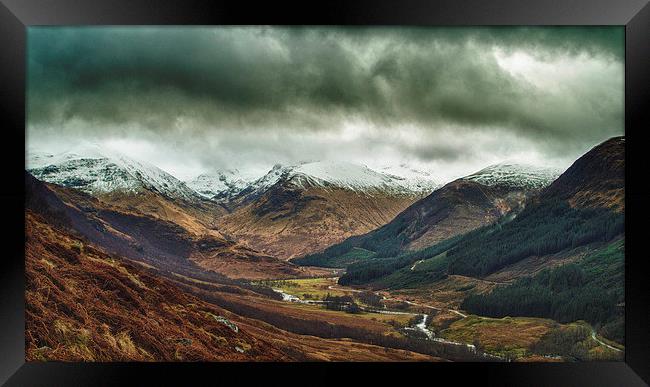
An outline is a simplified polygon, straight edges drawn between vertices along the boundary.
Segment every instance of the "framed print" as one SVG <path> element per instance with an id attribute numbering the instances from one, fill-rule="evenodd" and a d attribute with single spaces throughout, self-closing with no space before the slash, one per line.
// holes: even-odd
<path id="1" fill-rule="evenodd" d="M 444 375 L 495 385 L 644 385 L 650 380 L 643 233 L 648 193 L 643 184 L 643 119 L 647 114 L 649 8 L 645 1 L 548 3 L 497 2 L 486 8 L 481 2 L 316 4 L 317 12 L 291 4 L 263 5 L 204 2 L 190 6 L 161 1 L 153 11 L 147 2 L 6 2 L 2 9 L 5 135 L 5 267 L 2 273 L 2 380 L 11 385 L 171 384 L 213 381 L 216 375 L 242 380 L 261 376 L 270 382 L 295 381 L 379 380 L 387 372 L 415 382 Z"/>

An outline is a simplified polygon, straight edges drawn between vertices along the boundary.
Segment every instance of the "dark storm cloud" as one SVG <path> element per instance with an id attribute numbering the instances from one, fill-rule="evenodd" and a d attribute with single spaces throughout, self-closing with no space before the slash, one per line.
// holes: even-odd
<path id="1" fill-rule="evenodd" d="M 623 63 L 623 28 L 614 27 L 580 28 L 561 27 L 547 28 L 86 28 L 54 28 L 38 27 L 28 29 L 28 125 L 36 132 L 82 133 L 87 136 L 118 135 L 140 131 L 143 138 L 163 137 L 167 142 L 190 136 L 200 144 L 204 138 L 235 129 L 248 132 L 288 134 L 337 131 L 349 120 L 383 133 L 404 125 L 414 125 L 434 133 L 442 128 L 455 128 L 455 133 L 469 138 L 478 130 L 506 130 L 516 138 L 536 141 L 556 152 L 579 149 L 622 131 L 622 72 L 598 73 L 609 63 Z M 539 85 L 503 68 L 494 52 L 497 48 L 502 55 L 527 54 L 540 63 L 553 63 L 559 58 L 580 58 L 605 64 L 585 76 L 569 78 L 569 83 L 558 82 Z M 462 146 L 433 146 L 426 149 L 408 144 L 401 147 L 426 159 L 456 159 L 463 154 Z"/>

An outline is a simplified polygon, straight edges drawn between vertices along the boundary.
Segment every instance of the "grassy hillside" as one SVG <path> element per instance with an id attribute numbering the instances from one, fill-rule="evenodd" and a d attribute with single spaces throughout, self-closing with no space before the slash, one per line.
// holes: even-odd
<path id="1" fill-rule="evenodd" d="M 169 280 L 158 275 L 156 271 L 127 261 L 117 256 L 109 255 L 88 243 L 50 225 L 37 215 L 26 212 L 26 290 L 25 294 L 26 340 L 26 361 L 176 361 L 291 360 L 290 356 L 282 352 L 270 341 L 253 335 L 233 320 L 233 314 L 217 306 L 205 302 L 173 285 Z"/>

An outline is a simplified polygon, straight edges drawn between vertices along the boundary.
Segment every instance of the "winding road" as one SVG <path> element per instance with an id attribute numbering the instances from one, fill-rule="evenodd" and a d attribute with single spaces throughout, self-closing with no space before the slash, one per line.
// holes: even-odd
<path id="1" fill-rule="evenodd" d="M 424 261 L 424 259 L 416 261 L 411 267 L 410 270 L 413 271 L 414 271 L 415 267 L 419 264 Z"/>
<path id="2" fill-rule="evenodd" d="M 444 309 L 430 305 L 423 304 L 417 303 L 411 301 L 394 298 L 389 298 L 382 296 L 382 299 L 392 301 L 404 302 L 410 305 L 415 306 L 428 308 L 440 311 L 445 310 L 449 312 L 453 313 L 463 318 L 469 317 L 467 315 L 455 309 Z M 619 352 L 623 352 L 624 351 L 606 343 L 601 340 L 596 336 L 596 332 L 592 328 L 591 335 L 592 339 L 598 343 L 612 350 Z M 359 293 L 363 291 L 349 288 L 344 288 L 346 289 L 335 287 L 334 285 L 330 285 L 327 289 L 334 290 L 345 292 L 352 292 Z M 417 261 L 411 268 L 412 271 L 418 263 L 423 261 Z M 485 281 L 488 282 L 493 282 L 491 281 Z M 492 283 L 499 284 L 494 282 Z"/>
<path id="3" fill-rule="evenodd" d="M 597 338 L 595 330 L 592 329 L 592 333 L 591 335 L 592 339 L 593 339 L 600 344 L 607 347 L 608 348 L 614 350 L 618 352 L 623 352 L 621 349 L 614 347 L 604 342 Z"/>

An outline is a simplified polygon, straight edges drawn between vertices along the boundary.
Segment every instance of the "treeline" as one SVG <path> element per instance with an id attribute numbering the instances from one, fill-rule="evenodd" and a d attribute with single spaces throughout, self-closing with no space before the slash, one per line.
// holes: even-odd
<path id="1" fill-rule="evenodd" d="M 587 209 L 574 209 L 565 201 L 555 200 L 529 206 L 510 222 L 497 224 L 483 228 L 471 233 L 467 237 L 460 241 L 448 252 L 449 262 L 449 273 L 482 277 L 527 257 L 552 254 L 568 249 L 595 242 L 607 242 L 624 231 L 624 215 L 603 208 Z"/>
<path id="2" fill-rule="evenodd" d="M 520 279 L 510 286 L 497 288 L 488 294 L 470 296 L 462 303 L 461 308 L 475 314 L 499 318 L 507 316 L 529 316 L 550 318 L 562 323 L 585 320 L 599 328 L 602 334 L 618 342 L 624 343 L 623 309 L 621 305 L 624 300 L 624 246 L 622 241 L 618 241 L 594 253 L 575 264 L 569 264 L 553 269 L 546 269 L 535 276 Z"/>
<path id="3" fill-rule="evenodd" d="M 337 268 L 342 268 L 354 263 L 363 261 L 372 258 L 381 258 L 394 257 L 399 254 L 406 243 L 406 237 L 402 234 L 407 225 L 406 221 L 401 219 L 397 219 L 372 232 L 364 235 L 351 237 L 340 243 L 329 247 L 322 252 L 309 255 L 299 258 L 293 259 L 292 262 L 304 266 L 315 266 Z"/>
<path id="4" fill-rule="evenodd" d="M 345 296 L 334 296 L 329 294 L 324 298 L 326 309 L 332 310 L 343 311 L 349 313 L 361 313 L 362 311 L 361 307 L 357 304 L 351 296 L 343 295 Z"/>
<path id="5" fill-rule="evenodd" d="M 624 232 L 624 215 L 603 208 L 587 209 L 574 209 L 567 202 L 558 200 L 532 204 L 514 218 L 504 217 L 495 223 L 449 239 L 417 252 L 403 253 L 395 257 L 379 258 L 379 254 L 371 259 L 362 260 L 347 267 L 347 272 L 338 280 L 341 285 L 360 285 L 372 282 L 382 286 L 395 287 L 412 287 L 442 279 L 448 274 L 458 274 L 477 277 L 482 277 L 530 256 L 551 254 L 596 242 L 607 242 Z M 425 260 L 413 271 L 406 269 L 418 260 Z"/>
<path id="6" fill-rule="evenodd" d="M 344 285 L 349 285 L 364 284 L 391 274 L 403 268 L 408 267 L 420 260 L 430 259 L 443 253 L 456 244 L 463 236 L 456 236 L 430 247 L 414 252 L 403 254 L 396 257 L 379 259 L 380 258 L 359 262 L 348 266 L 346 273 L 339 278 L 339 284 Z M 427 279 L 434 279 L 445 275 L 444 270 L 440 270 L 433 275 L 429 275 Z"/>

